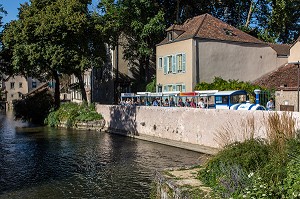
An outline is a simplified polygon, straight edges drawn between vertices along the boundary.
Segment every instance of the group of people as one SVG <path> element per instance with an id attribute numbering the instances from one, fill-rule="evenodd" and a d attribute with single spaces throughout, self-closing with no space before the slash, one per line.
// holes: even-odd
<path id="1" fill-rule="evenodd" d="M 160 98 L 154 98 L 151 103 L 147 100 L 142 99 L 141 102 L 139 99 L 133 100 L 129 98 L 128 98 L 124 101 L 125 100 L 120 101 L 120 105 L 130 106 L 135 105 L 150 106 L 154 106 L 173 107 L 183 107 L 202 108 L 206 108 L 206 106 L 203 98 L 200 99 L 198 103 L 196 103 L 194 98 L 193 97 L 190 101 L 187 97 L 185 100 L 185 102 L 183 102 L 182 98 L 179 98 L 177 104 L 172 97 L 170 99 L 166 98 L 164 101 Z"/>
<path id="2" fill-rule="evenodd" d="M 167 97 L 164 101 L 162 99 L 158 98 L 153 99 L 152 104 L 154 106 L 174 107 L 185 107 L 200 108 L 204 108 L 206 107 L 203 98 L 200 99 L 198 103 L 196 103 L 194 98 L 193 97 L 190 101 L 189 98 L 186 98 L 184 103 L 182 99 L 183 98 L 179 98 L 177 103 L 174 101 L 172 97 L 171 96 L 170 101 Z"/>

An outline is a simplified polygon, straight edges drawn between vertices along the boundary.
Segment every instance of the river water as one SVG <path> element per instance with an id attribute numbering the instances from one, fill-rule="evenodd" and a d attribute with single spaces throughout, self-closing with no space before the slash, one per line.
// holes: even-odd
<path id="1" fill-rule="evenodd" d="M 4 115 L 0 113 L 0 199 L 5 198 L 75 198 L 132 199 L 149 198 L 151 188 L 151 184 L 156 170 L 161 170 L 166 168 L 188 166 L 199 164 L 202 154 L 195 152 L 149 142 L 117 135 L 113 135 L 101 132 L 87 131 L 80 131 L 42 127 L 36 128 L 22 128 L 28 125 L 18 121 L 14 121 L 11 114 Z"/>

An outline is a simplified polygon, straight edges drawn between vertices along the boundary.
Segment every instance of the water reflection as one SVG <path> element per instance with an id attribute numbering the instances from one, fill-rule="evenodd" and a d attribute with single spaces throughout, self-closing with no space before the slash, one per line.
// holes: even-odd
<path id="1" fill-rule="evenodd" d="M 27 129 L 15 128 L 17 126 L 24 126 L 25 124 L 20 122 L 12 121 L 10 117 L 0 115 L 0 188 L 0 198 L 118 198 L 148 198 L 150 190 L 150 186 L 155 170 L 169 167 L 191 165 L 197 164 L 201 154 L 176 148 L 130 138 L 102 133 L 89 131 L 78 131 L 62 129 L 40 128 Z"/>

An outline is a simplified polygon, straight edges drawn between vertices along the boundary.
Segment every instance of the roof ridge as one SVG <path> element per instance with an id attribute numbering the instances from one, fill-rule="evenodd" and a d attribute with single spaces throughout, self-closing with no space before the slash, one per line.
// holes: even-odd
<path id="1" fill-rule="evenodd" d="M 204 22 L 207 17 L 208 13 L 207 13 L 203 15 L 205 16 L 204 17 L 202 21 L 197 29 L 193 35 L 193 37 L 194 39 L 202 26 Z M 200 14 L 199 18 L 201 16 Z M 196 17 L 197 17 L 197 16 L 196 15 Z"/>

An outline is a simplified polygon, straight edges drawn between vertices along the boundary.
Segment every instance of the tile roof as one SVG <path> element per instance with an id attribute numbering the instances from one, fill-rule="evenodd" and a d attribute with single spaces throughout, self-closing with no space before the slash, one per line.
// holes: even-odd
<path id="1" fill-rule="evenodd" d="M 276 51 L 278 56 L 286 56 L 290 55 L 290 49 L 291 45 L 287 44 L 278 44 L 268 43 L 269 46 Z"/>
<path id="2" fill-rule="evenodd" d="M 197 38 L 210 39 L 227 41 L 231 41 L 251 43 L 265 44 L 264 42 L 238 29 L 216 18 L 209 14 L 203 14 L 187 20 L 181 25 L 173 25 L 165 31 L 170 31 L 174 29 L 178 29 L 184 32 L 176 38 L 174 38 L 172 42 L 196 37 Z M 166 37 L 159 45 L 171 42 L 167 38 Z"/>
<path id="3" fill-rule="evenodd" d="M 295 90 L 297 89 L 298 81 L 297 74 L 298 72 L 297 65 L 293 64 L 285 64 L 276 70 L 265 75 L 264 75 L 253 82 L 255 84 L 265 87 L 270 88 L 274 88 L 278 90 Z"/>
<path id="4" fill-rule="evenodd" d="M 299 36 L 290 47 L 291 48 L 298 42 L 300 42 L 300 36 Z"/>

